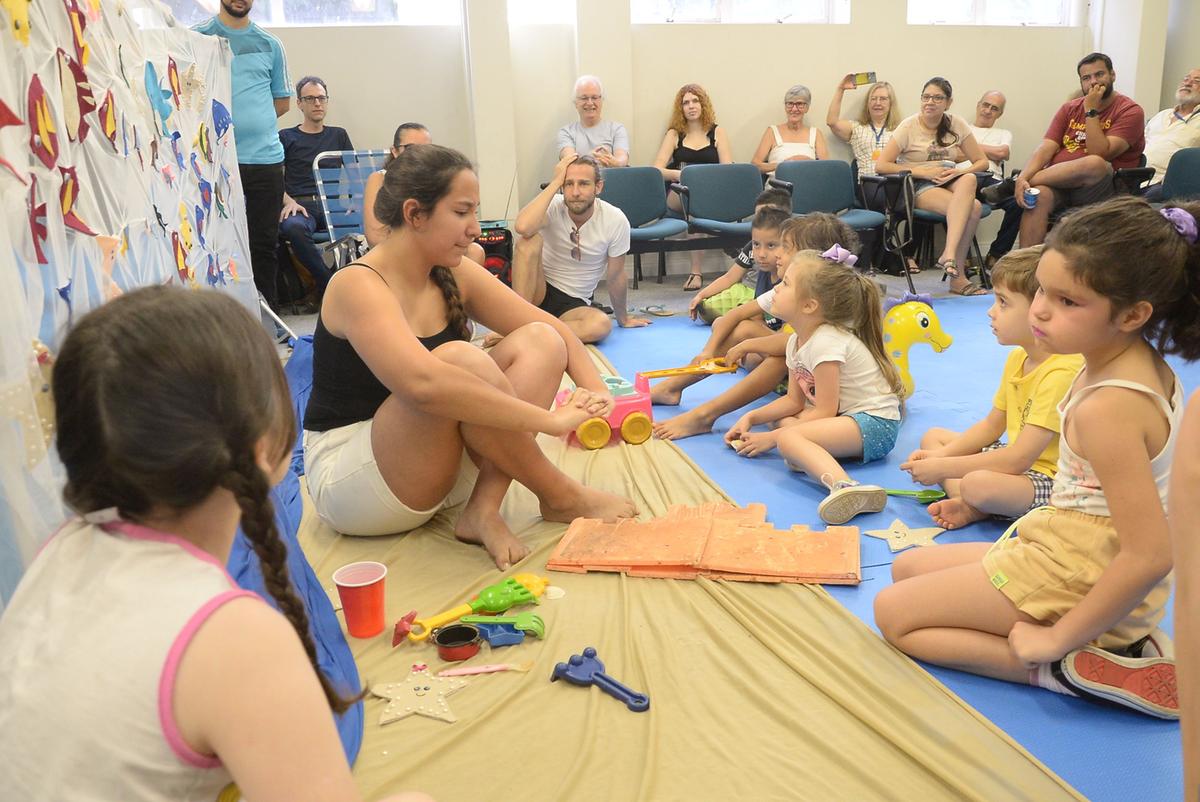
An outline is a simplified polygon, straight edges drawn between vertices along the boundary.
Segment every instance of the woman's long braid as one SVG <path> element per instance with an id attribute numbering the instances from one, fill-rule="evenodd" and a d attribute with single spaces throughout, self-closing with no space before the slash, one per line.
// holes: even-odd
<path id="1" fill-rule="evenodd" d="M 464 339 L 471 340 L 471 330 L 468 316 L 462 301 L 458 286 L 453 274 L 448 268 L 441 266 L 435 266 L 430 275 L 441 291 L 447 304 L 448 322 L 449 326 Z"/>
<path id="2" fill-rule="evenodd" d="M 362 698 L 363 694 L 348 699 L 341 696 L 319 667 L 315 643 L 309 629 L 309 621 L 303 604 L 294 592 L 287 564 L 287 549 L 275 526 L 273 506 L 269 498 L 270 489 L 266 478 L 250 454 L 246 453 L 236 460 L 221 484 L 233 493 L 240 509 L 242 530 L 258 557 L 266 589 L 297 633 L 324 692 L 331 709 L 336 713 L 342 713 Z"/>

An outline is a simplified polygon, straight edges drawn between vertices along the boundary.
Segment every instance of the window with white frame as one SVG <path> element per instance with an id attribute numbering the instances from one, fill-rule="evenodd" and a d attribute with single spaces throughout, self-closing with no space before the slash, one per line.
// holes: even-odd
<path id="1" fill-rule="evenodd" d="M 993 26 L 1069 26 L 1081 24 L 1086 0 L 907 0 L 907 22 L 911 25 L 970 25 Z"/>
<path id="2" fill-rule="evenodd" d="M 431 2 L 427 0 L 256 0 L 250 18 L 258 24 L 271 27 L 318 25 L 371 25 L 375 24 L 410 25 L 461 25 L 461 4 L 457 2 Z M 164 0 L 178 21 L 187 25 L 205 20 L 216 14 L 220 6 L 220 0 Z"/>
<path id="3" fill-rule="evenodd" d="M 847 24 L 850 20 L 850 0 L 631 0 L 631 22 L 638 23 L 724 23 Z"/>

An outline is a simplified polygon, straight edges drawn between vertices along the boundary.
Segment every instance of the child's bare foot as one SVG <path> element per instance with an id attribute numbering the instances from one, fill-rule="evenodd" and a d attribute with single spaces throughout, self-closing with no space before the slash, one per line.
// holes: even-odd
<path id="1" fill-rule="evenodd" d="M 698 410 L 692 410 L 675 417 L 653 424 L 653 433 L 656 438 L 667 440 L 681 439 L 695 435 L 711 432 L 714 420 L 698 413 Z"/>
<path id="2" fill-rule="evenodd" d="M 651 400 L 654 405 L 675 406 L 679 404 L 682 396 L 682 390 L 674 388 L 667 382 L 661 382 L 652 386 L 650 393 Z"/>
<path id="3" fill-rule="evenodd" d="M 987 514 L 971 506 L 960 498 L 949 498 L 929 505 L 928 512 L 935 523 L 946 529 L 956 529 L 987 518 Z"/>
<path id="4" fill-rule="evenodd" d="M 455 535 L 461 541 L 484 546 L 500 570 L 506 570 L 512 565 L 525 558 L 530 552 L 529 548 L 513 534 L 497 510 L 485 510 L 469 502 L 460 515 L 455 527 Z"/>
<path id="5" fill-rule="evenodd" d="M 503 339 L 504 335 L 495 332 L 491 332 L 483 337 L 482 344 L 483 349 L 490 348 L 500 343 Z"/>
<path id="6" fill-rule="evenodd" d="M 621 518 L 629 518 L 637 515 L 638 510 L 631 500 L 608 492 L 578 484 L 578 490 L 569 496 L 565 496 L 563 501 L 553 505 L 545 501 L 541 501 L 541 512 L 544 520 L 558 522 L 570 522 L 579 517 L 598 519 L 609 521 Z"/>

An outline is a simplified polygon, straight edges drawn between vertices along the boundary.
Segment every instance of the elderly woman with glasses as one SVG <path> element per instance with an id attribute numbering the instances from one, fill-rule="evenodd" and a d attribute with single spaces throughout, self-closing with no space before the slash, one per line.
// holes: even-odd
<path id="1" fill-rule="evenodd" d="M 823 133 L 814 126 L 806 124 L 805 119 L 811 103 L 811 91 L 805 86 L 797 84 L 788 89 L 784 96 L 785 123 L 769 125 L 750 161 L 765 174 L 772 175 L 780 162 L 791 160 L 812 160 L 828 158 Z"/>
<path id="2" fill-rule="evenodd" d="M 896 128 L 876 163 L 877 172 L 882 175 L 911 171 L 916 207 L 943 215 L 946 219 L 945 247 L 937 265 L 950 280 L 950 292 L 960 295 L 978 295 L 987 292 L 966 278 L 964 268 L 966 255 L 981 215 L 981 204 L 975 199 L 977 183 L 975 172 L 986 172 L 989 168 L 988 160 L 964 119 L 948 112 L 952 99 L 952 87 L 945 78 L 935 77 L 925 83 L 920 99 L 920 111 L 902 121 Z"/>

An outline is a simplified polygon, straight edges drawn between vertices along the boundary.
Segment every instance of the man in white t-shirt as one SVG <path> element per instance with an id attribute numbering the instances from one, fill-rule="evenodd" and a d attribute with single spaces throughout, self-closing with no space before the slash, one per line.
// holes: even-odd
<path id="1" fill-rule="evenodd" d="M 1151 118 L 1145 128 L 1145 154 L 1147 166 L 1154 167 L 1156 172 L 1150 188 L 1144 196 L 1151 201 L 1161 201 L 1162 183 L 1172 154 L 1181 149 L 1200 146 L 1200 68 L 1194 68 L 1182 79 L 1175 96 L 1178 104 L 1172 108 L 1164 109 Z"/>
<path id="2" fill-rule="evenodd" d="M 604 276 L 614 315 L 621 327 L 647 326 L 648 321 L 628 316 L 626 307 L 627 281 L 624 259 L 630 244 L 630 224 L 622 211 L 597 197 L 603 186 L 599 163 L 593 156 L 571 154 L 559 160 L 554 177 L 540 193 L 518 213 L 514 227 L 517 236 L 512 269 L 512 287 L 520 296 L 563 321 L 585 343 L 601 342 L 611 331 L 611 320 L 590 303 L 600 279 Z"/>
<path id="3" fill-rule="evenodd" d="M 626 130 L 621 123 L 602 120 L 603 90 L 599 79 L 591 75 L 584 75 L 577 79 L 573 93 L 575 105 L 579 119 L 560 128 L 557 135 L 557 151 L 560 159 L 570 155 L 591 155 L 604 167 L 622 167 L 628 164 L 629 141 Z"/>
<path id="4" fill-rule="evenodd" d="M 1003 170 L 1002 163 L 1010 158 L 1013 135 L 1009 130 L 995 127 L 995 123 L 1003 115 L 1006 104 L 1006 97 L 997 90 L 989 90 L 981 98 L 976 107 L 975 123 L 970 128 L 989 161 L 990 171 L 996 180 L 1003 178 Z"/>

